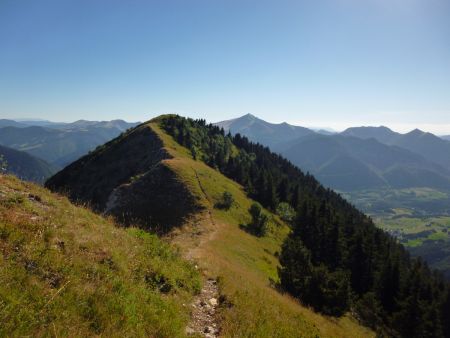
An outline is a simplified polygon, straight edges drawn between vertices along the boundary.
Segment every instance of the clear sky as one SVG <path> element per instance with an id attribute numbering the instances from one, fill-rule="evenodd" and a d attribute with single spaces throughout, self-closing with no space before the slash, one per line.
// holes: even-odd
<path id="1" fill-rule="evenodd" d="M 79 119 L 108 119 L 145 120 L 162 113 L 173 112 L 214 121 L 231 118 L 250 113 L 272 122 L 287 122 L 306 126 L 329 127 L 337 129 L 358 125 L 387 125 L 400 132 L 418 127 L 428 131 L 450 134 L 450 0 L 253 0 L 11 0 L 0 0 L 0 118 L 42 118 L 59 121 L 69 121 Z"/>

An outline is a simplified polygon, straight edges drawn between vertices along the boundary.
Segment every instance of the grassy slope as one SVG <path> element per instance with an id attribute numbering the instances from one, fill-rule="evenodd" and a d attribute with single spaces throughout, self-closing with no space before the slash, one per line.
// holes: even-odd
<path id="1" fill-rule="evenodd" d="M 155 236 L 133 228 L 125 229 L 115 226 L 113 222 L 95 214 L 86 209 L 72 205 L 68 200 L 45 189 L 29 183 L 25 183 L 11 176 L 0 175 L 0 336 L 60 336 L 81 337 L 99 335 L 110 337 L 140 336 L 163 337 L 183 337 L 185 327 L 189 319 L 189 309 L 185 305 L 200 288 L 200 278 L 194 268 Z"/>
<path id="2" fill-rule="evenodd" d="M 222 293 L 226 298 L 221 313 L 223 317 L 222 328 L 222 335 L 232 337 L 368 337 L 373 336 L 372 332 L 360 326 L 349 316 L 339 319 L 327 318 L 317 314 L 286 295 L 282 295 L 270 287 L 270 279 L 277 280 L 277 259 L 274 254 L 280 251 L 281 244 L 289 229 L 276 216 L 272 216 L 271 225 L 271 234 L 263 238 L 257 238 L 240 229 L 240 225 L 248 222 L 250 217 L 247 211 L 252 201 L 246 196 L 241 186 L 225 177 L 202 162 L 193 160 L 188 150 L 179 145 L 153 122 L 149 125 L 158 133 L 163 140 L 166 148 L 175 158 L 164 161 L 197 196 L 203 196 L 201 203 L 207 208 L 204 214 L 173 236 L 175 241 L 211 275 L 219 278 Z M 231 192 L 237 203 L 228 211 L 223 211 L 212 208 L 225 190 Z"/>

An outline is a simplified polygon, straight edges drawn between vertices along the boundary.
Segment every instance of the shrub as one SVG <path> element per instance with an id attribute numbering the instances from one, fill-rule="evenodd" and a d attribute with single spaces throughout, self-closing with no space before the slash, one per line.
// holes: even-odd
<path id="1" fill-rule="evenodd" d="M 285 202 L 282 202 L 278 204 L 276 211 L 277 215 L 279 215 L 282 220 L 288 223 L 290 223 L 294 220 L 295 216 L 295 211 L 289 204 Z"/>
<path id="2" fill-rule="evenodd" d="M 248 227 L 250 231 L 254 234 L 258 236 L 264 236 L 267 232 L 267 224 L 268 218 L 266 214 L 264 214 L 260 205 L 256 203 L 253 203 L 249 209 L 249 212 L 252 217 L 252 220 Z"/>
<path id="3" fill-rule="evenodd" d="M 215 207 L 220 209 L 229 210 L 232 206 L 234 203 L 234 198 L 232 194 L 230 192 L 226 191 L 222 194 L 220 201 L 215 204 Z"/>

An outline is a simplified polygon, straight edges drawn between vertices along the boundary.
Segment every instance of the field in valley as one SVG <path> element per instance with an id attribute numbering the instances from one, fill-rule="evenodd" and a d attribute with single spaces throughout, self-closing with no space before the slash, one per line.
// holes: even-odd
<path id="1" fill-rule="evenodd" d="M 342 194 L 354 204 L 372 217 L 377 225 L 390 233 L 409 249 L 414 256 L 421 256 L 433 267 L 441 270 L 450 278 L 450 192 L 443 191 L 427 188 L 412 188 L 404 189 L 366 190 Z"/>

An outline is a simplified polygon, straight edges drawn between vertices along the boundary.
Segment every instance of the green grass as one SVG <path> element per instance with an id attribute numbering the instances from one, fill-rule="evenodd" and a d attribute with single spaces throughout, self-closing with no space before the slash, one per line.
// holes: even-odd
<path id="1" fill-rule="evenodd" d="M 86 209 L 72 205 L 66 198 L 49 193 L 46 189 L 20 181 L 12 177 L 0 175 L 0 336 L 34 336 L 76 337 L 97 336 L 114 337 L 137 336 L 164 337 L 185 337 L 184 329 L 189 319 L 189 309 L 186 305 L 200 288 L 200 277 L 192 265 L 181 258 L 179 254 L 155 236 L 134 228 L 124 229 L 116 226 L 112 221 L 97 215 Z"/>
<path id="2" fill-rule="evenodd" d="M 149 124 L 163 140 L 166 148 L 175 158 L 164 161 L 195 194 L 202 197 L 201 203 L 205 206 L 206 210 L 203 214 L 177 233 L 174 240 L 188 255 L 195 259 L 210 276 L 218 277 L 222 296 L 226 299 L 221 308 L 222 324 L 222 336 L 228 337 L 369 337 L 374 335 L 371 331 L 357 324 L 349 315 L 339 319 L 328 318 L 312 311 L 287 295 L 283 295 L 271 286 L 271 281 L 277 281 L 278 260 L 276 255 L 281 249 L 281 244 L 290 230 L 277 216 L 265 211 L 270 216 L 270 230 L 267 236 L 259 238 L 249 234 L 240 228 L 251 220 L 247 210 L 253 201 L 247 197 L 242 187 L 201 162 L 193 160 L 189 152 L 161 130 L 156 123 Z M 220 200 L 224 191 L 228 191 L 233 195 L 235 202 L 231 209 L 227 211 L 213 208 L 214 204 Z"/>

